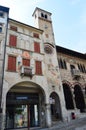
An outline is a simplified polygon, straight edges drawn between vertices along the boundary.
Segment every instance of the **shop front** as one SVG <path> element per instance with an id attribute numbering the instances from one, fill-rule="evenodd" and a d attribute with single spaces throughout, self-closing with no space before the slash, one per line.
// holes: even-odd
<path id="1" fill-rule="evenodd" d="M 6 109 L 6 129 L 11 129 L 26 128 L 41 127 L 42 118 L 41 117 L 41 113 L 43 112 L 41 112 L 43 104 L 43 94 L 37 90 L 33 92 L 28 92 L 30 91 L 25 92 L 13 91 L 12 90 L 7 93 Z M 20 89 L 21 91 L 21 88 Z"/>

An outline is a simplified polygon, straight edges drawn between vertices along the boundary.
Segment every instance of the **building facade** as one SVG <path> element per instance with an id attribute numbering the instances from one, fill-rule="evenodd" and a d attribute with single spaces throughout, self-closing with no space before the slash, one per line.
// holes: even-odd
<path id="1" fill-rule="evenodd" d="M 61 78 L 64 94 L 66 106 L 66 109 L 70 112 L 74 111 L 74 114 L 75 112 L 77 117 L 81 115 L 85 115 L 84 114 L 86 111 L 86 54 L 82 54 L 78 52 L 73 51 L 59 46 L 56 46 L 58 57 L 59 68 L 60 70 Z M 83 114 L 81 114 L 82 112 Z"/>
<path id="2" fill-rule="evenodd" d="M 82 57 L 78 57 L 84 62 L 84 78 L 74 79 L 72 79 L 72 77 L 70 73 L 67 74 L 67 70 L 64 72 L 60 67 L 59 58 L 62 57 L 66 59 L 70 57 L 67 53 L 65 57 L 64 55 L 64 51 L 63 53 L 59 51 L 59 47 L 55 45 L 54 35 L 51 16 L 51 13 L 46 11 L 39 8 L 36 8 L 33 14 L 33 15 L 35 22 L 35 27 L 33 27 L 15 20 L 9 18 L 8 21 L 8 25 L 6 39 L 6 51 L 4 61 L 5 59 L 4 72 L 3 86 L 2 93 L 2 111 L 3 115 L 6 115 L 6 124 L 5 128 L 7 129 L 24 128 L 40 127 L 40 128 L 44 127 L 48 127 L 52 126 L 54 122 L 58 122 L 58 120 L 69 121 L 73 118 L 71 118 L 71 113 L 73 112 L 75 113 L 77 118 L 82 116 L 81 112 L 85 112 L 85 99 L 84 101 L 86 82 L 85 78 L 86 74 L 86 69 L 85 67 L 86 63 L 86 59 L 84 55 L 84 53 Z M 71 100 L 66 99 L 70 99 L 67 94 L 68 93 L 70 94 L 71 90 L 66 92 L 67 91 L 63 88 L 71 88 L 74 92 L 73 86 L 74 88 L 73 83 L 74 83 L 76 89 L 80 86 L 82 101 L 83 105 L 81 104 L 84 108 L 80 107 L 78 101 L 74 102 L 74 98 L 72 102 L 72 92 L 71 95 Z M 78 104 L 76 110 L 75 103 Z M 72 105 L 67 104 L 67 103 L 71 103 L 69 102 L 71 101 Z M 77 95 L 79 91 L 75 90 Z M 82 82 L 80 81 L 79 83 L 79 79 L 83 80 Z M 82 93 L 82 87 L 84 91 Z M 72 61 L 72 57 L 71 56 L 71 61 Z M 69 78 L 67 81 L 67 77 Z M 77 60 L 77 57 L 73 57 L 76 58 Z M 75 81 L 76 79 L 76 82 L 72 82 Z M 66 67 L 66 62 L 65 65 Z"/>

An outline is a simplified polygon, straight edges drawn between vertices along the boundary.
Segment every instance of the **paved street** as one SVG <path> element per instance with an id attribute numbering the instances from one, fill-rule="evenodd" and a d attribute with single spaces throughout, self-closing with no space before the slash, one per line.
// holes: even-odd
<path id="1" fill-rule="evenodd" d="M 60 122 L 54 126 L 50 128 L 40 129 L 43 130 L 86 130 L 86 118 L 81 118 L 83 119 L 77 119 L 70 122 L 65 122 L 67 123 Z"/>

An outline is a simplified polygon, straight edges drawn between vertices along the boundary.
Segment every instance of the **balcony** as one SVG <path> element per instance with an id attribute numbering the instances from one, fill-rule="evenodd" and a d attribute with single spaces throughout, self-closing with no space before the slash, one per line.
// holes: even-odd
<path id="1" fill-rule="evenodd" d="M 76 79 L 80 78 L 80 71 L 76 69 L 73 69 L 72 72 L 74 78 Z"/>
<path id="2" fill-rule="evenodd" d="M 32 78 L 33 75 L 32 71 L 32 67 L 25 66 L 21 66 L 20 69 L 20 75 L 23 76 L 27 76 L 31 78 Z"/>

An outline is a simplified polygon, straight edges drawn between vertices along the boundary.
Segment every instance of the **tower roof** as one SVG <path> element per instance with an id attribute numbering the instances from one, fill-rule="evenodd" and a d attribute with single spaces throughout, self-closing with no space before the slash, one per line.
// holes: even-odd
<path id="1" fill-rule="evenodd" d="M 49 14 L 50 15 L 51 15 L 53 14 L 49 12 L 44 10 L 37 7 L 36 7 L 32 15 L 33 17 L 36 11 L 37 10 L 42 11 Z"/>

